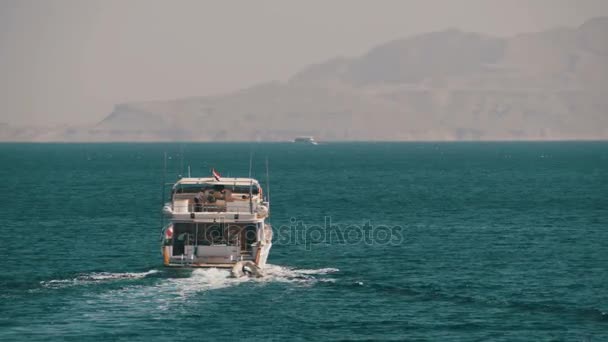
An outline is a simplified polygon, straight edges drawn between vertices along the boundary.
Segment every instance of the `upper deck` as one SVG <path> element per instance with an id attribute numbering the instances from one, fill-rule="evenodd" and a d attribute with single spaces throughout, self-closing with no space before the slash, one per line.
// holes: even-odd
<path id="1" fill-rule="evenodd" d="M 195 186 L 198 185 L 209 185 L 213 186 L 217 185 L 232 186 L 245 186 L 249 187 L 252 183 L 255 186 L 259 187 L 259 183 L 256 179 L 250 178 L 243 178 L 221 177 L 219 181 L 212 177 L 206 177 L 194 178 L 191 177 L 187 178 L 182 178 L 176 182 L 173 187 L 174 189 L 180 186 L 184 186 L 191 185 Z"/>
<path id="2" fill-rule="evenodd" d="M 218 219 L 229 220 L 255 220 L 267 217 L 269 204 L 264 200 L 262 188 L 257 180 L 249 178 L 234 178 L 222 177 L 219 181 L 212 177 L 203 178 L 182 178 L 172 186 L 171 202 L 163 208 L 164 212 L 175 220 L 214 220 Z"/>

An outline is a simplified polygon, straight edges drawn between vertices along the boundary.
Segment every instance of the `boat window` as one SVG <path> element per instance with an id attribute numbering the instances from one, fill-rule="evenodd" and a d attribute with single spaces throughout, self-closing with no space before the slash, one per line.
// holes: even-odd
<path id="1" fill-rule="evenodd" d="M 203 191 L 209 190 L 220 191 L 225 189 L 229 189 L 234 193 L 239 193 L 248 194 L 250 190 L 250 185 L 240 185 L 218 184 L 179 184 L 174 190 L 174 194 L 189 193 L 194 194 Z M 251 189 L 252 194 L 257 195 L 259 192 L 259 187 L 255 183 Z"/>
<path id="2" fill-rule="evenodd" d="M 250 187 L 248 186 L 231 186 L 233 193 L 241 193 L 248 194 L 250 190 Z M 254 185 L 251 189 L 252 194 L 256 195 L 259 193 L 259 189 L 258 187 Z"/>
<path id="3" fill-rule="evenodd" d="M 252 225 L 250 224 L 245 227 L 245 241 L 248 247 L 250 246 L 257 241 L 257 229 L 256 225 Z"/>
<path id="4" fill-rule="evenodd" d="M 206 227 L 204 239 L 212 245 L 219 244 L 223 244 L 225 243 L 224 238 L 224 224 L 217 223 Z"/>
<path id="5" fill-rule="evenodd" d="M 183 246 L 188 245 L 196 245 L 200 246 L 215 245 L 223 245 L 240 246 L 249 249 L 251 245 L 257 241 L 257 228 L 255 224 L 232 223 L 221 223 L 174 223 L 174 237 L 173 242 L 174 250 L 179 250 L 179 254 L 183 253 Z"/>
<path id="6" fill-rule="evenodd" d="M 207 185 L 209 184 L 180 184 L 179 186 L 175 188 L 174 193 L 197 193 L 201 191 L 209 190 L 212 188 Z"/>

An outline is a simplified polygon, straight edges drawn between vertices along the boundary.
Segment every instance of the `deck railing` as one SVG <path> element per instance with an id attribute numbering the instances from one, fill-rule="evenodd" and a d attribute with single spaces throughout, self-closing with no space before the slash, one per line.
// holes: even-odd
<path id="1" fill-rule="evenodd" d="M 254 202 L 253 203 L 245 202 L 228 202 L 219 204 L 217 203 L 203 203 L 205 204 L 188 203 L 176 201 L 176 202 L 166 204 L 170 206 L 173 213 L 186 213 L 209 212 L 227 212 L 242 213 L 244 214 L 252 212 L 250 211 L 256 212 L 261 207 L 269 208 L 267 202 L 258 203 Z"/>

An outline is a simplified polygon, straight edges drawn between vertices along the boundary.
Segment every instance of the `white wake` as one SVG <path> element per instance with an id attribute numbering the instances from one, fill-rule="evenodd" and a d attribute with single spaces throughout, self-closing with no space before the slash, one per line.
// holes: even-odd
<path id="1" fill-rule="evenodd" d="M 92 272 L 94 273 L 81 274 L 73 278 L 63 279 L 56 279 L 40 282 L 41 286 L 48 288 L 60 288 L 73 286 L 93 284 L 98 283 L 118 280 L 133 279 L 140 279 L 160 271 L 156 270 L 148 270 L 150 271 L 136 273 L 132 272 L 119 273 L 101 272 Z"/>
<path id="2" fill-rule="evenodd" d="M 175 304 L 181 305 L 188 302 L 191 297 L 207 291 L 237 286 L 246 283 L 263 286 L 270 283 L 282 283 L 300 287 L 307 287 L 319 282 L 331 282 L 336 281 L 330 275 L 340 271 L 336 268 L 300 269 L 276 265 L 267 265 L 264 269 L 264 277 L 260 278 L 243 277 L 239 278 L 230 278 L 230 270 L 213 268 L 207 269 L 193 269 L 187 277 L 163 277 L 163 273 L 155 276 L 154 282 L 141 283 L 128 281 L 143 278 L 164 271 L 154 270 L 137 273 L 117 273 L 101 272 L 79 275 L 73 278 L 44 281 L 40 284 L 46 288 L 63 288 L 73 286 L 125 281 L 124 286 L 119 288 L 109 289 L 95 295 L 97 299 L 93 301 L 112 306 L 138 307 L 141 302 L 150 304 L 159 311 L 167 310 Z"/>

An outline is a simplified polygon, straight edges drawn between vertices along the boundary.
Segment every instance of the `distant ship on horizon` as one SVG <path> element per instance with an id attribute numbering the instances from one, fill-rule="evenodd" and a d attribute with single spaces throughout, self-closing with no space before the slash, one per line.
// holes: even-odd
<path id="1" fill-rule="evenodd" d="M 314 137 L 310 136 L 298 136 L 300 137 L 296 137 L 293 142 L 295 143 L 304 144 L 314 145 L 318 145 L 318 143 L 319 142 L 315 141 Z"/>

